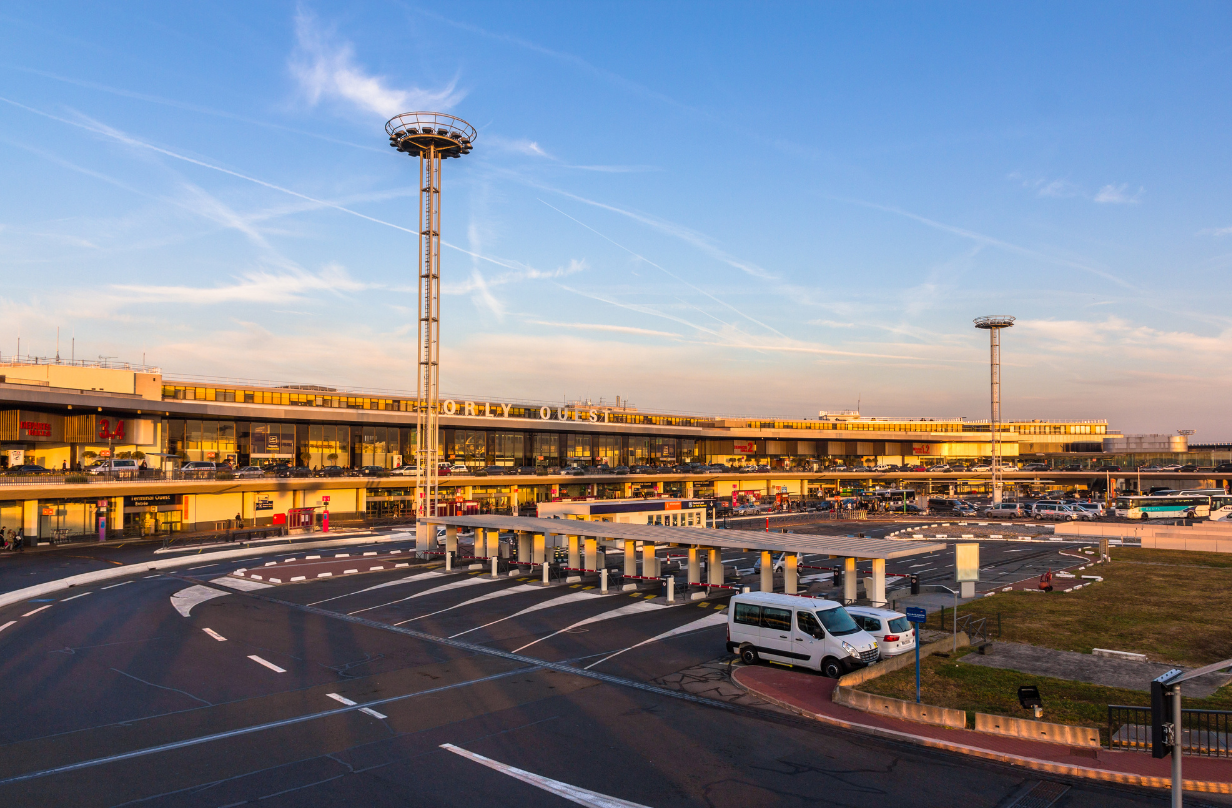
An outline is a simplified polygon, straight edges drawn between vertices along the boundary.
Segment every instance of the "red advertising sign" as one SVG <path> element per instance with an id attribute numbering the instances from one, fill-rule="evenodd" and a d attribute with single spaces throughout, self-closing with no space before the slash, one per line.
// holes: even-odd
<path id="1" fill-rule="evenodd" d="M 912 452 L 914 455 L 921 456 L 931 455 L 935 454 L 932 444 L 912 444 Z"/>

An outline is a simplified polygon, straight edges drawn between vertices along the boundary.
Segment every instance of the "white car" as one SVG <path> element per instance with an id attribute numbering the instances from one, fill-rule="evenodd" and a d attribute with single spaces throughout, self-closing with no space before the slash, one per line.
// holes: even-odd
<path id="1" fill-rule="evenodd" d="M 729 603 L 727 650 L 739 654 L 745 664 L 755 664 L 760 660 L 811 668 L 833 679 L 879 660 L 877 641 L 859 626 L 842 605 L 832 601 L 765 592 L 753 592 L 734 596 Z"/>
<path id="2" fill-rule="evenodd" d="M 950 466 L 946 464 L 939 464 L 927 468 L 927 472 L 936 472 L 941 473 L 946 472 L 950 472 L 951 470 Z"/>
<path id="3" fill-rule="evenodd" d="M 414 466 L 402 465 L 391 470 L 391 475 L 400 476 L 416 476 L 417 472 L 417 467 Z"/>
<path id="4" fill-rule="evenodd" d="M 140 468 L 138 461 L 131 459 L 104 459 L 97 462 L 86 469 L 86 473 L 93 475 L 100 475 L 104 474 L 116 476 L 124 476 L 135 477 L 139 475 Z"/>
<path id="5" fill-rule="evenodd" d="M 455 464 L 449 467 L 449 473 L 452 475 L 463 474 L 469 474 L 469 469 L 463 464 Z"/>
<path id="6" fill-rule="evenodd" d="M 908 621 L 904 614 L 890 610 L 859 606 L 847 606 L 847 610 L 855 622 L 876 640 L 882 657 L 893 656 L 913 650 L 916 643 L 916 634 L 914 625 Z"/>
<path id="7" fill-rule="evenodd" d="M 1092 518 L 1102 517 L 1105 512 L 1102 504 L 1094 502 L 1078 502 L 1070 506 L 1076 510 L 1080 510 L 1088 512 L 1092 514 Z"/>
<path id="8" fill-rule="evenodd" d="M 1036 503 L 1031 518 L 1043 520 L 1070 521 L 1081 518 L 1086 519 L 1090 518 L 1085 511 L 1079 517 L 1071 506 L 1059 503 Z"/>
<path id="9" fill-rule="evenodd" d="M 235 475 L 238 478 L 259 478 L 264 477 L 264 470 L 258 466 L 245 466 L 236 470 Z"/>
<path id="10" fill-rule="evenodd" d="M 872 470 L 875 472 L 883 473 L 891 470 L 891 465 L 882 463 L 884 464 L 878 464 L 872 467 Z"/>
<path id="11" fill-rule="evenodd" d="M 969 468 L 968 471 L 975 473 L 984 472 L 991 472 L 992 470 L 991 465 L 985 464 L 979 464 Z"/>

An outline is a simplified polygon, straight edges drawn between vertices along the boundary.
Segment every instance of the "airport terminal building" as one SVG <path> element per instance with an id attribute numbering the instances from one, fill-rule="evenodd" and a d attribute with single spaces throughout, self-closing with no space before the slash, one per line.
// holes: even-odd
<path id="1" fill-rule="evenodd" d="M 917 417 L 888 418 L 841 411 L 804 419 L 679 415 L 582 402 L 558 404 L 491 399 L 442 401 L 440 419 L 444 460 L 476 470 L 492 466 L 523 470 L 519 476 L 488 477 L 464 474 L 442 477 L 442 495 L 459 509 L 494 510 L 570 497 L 615 498 L 652 495 L 705 498 L 830 495 L 845 490 L 842 481 L 817 472 L 841 464 L 859 472 L 878 463 L 925 466 L 986 458 L 991 454 L 989 421 Z M 275 463 L 312 468 L 330 466 L 395 468 L 413 459 L 417 402 L 413 396 L 339 389 L 315 385 L 266 386 L 236 382 L 201 383 L 166 377 L 156 367 L 34 361 L 0 362 L 0 462 L 10 467 L 31 463 L 51 469 L 84 467 L 103 457 L 139 459 L 149 470 L 169 469 L 193 460 L 262 466 Z M 113 528 L 119 529 L 118 510 L 144 531 L 174 531 L 236 518 L 268 521 L 292 507 L 321 507 L 371 517 L 407 515 L 415 498 L 413 477 L 237 480 L 215 492 L 167 481 L 156 491 L 112 495 Z M 1004 421 L 1000 438 L 1003 456 L 1010 461 L 1086 461 L 1114 457 L 1103 450 L 1128 440 L 1101 420 Z M 94 485 L 75 497 L 61 484 L 54 507 L 5 485 L 0 487 L 0 524 L 88 533 L 101 500 Z M 635 478 L 604 476 L 586 479 L 554 476 L 561 467 L 650 466 L 653 473 Z M 726 474 L 684 478 L 667 467 L 689 463 L 768 466 L 764 474 Z M 1174 436 L 1155 456 L 1171 458 L 1185 454 L 1184 436 Z M 41 527 L 31 524 L 31 507 L 50 519 Z"/>

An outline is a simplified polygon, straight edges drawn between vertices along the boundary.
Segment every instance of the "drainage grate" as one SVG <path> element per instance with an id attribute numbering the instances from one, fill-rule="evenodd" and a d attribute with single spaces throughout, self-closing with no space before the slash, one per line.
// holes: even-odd
<path id="1" fill-rule="evenodd" d="M 1035 786 L 1031 791 L 1024 795 L 1012 804 L 1011 808 L 1049 808 L 1071 788 L 1058 782 L 1044 781 Z"/>

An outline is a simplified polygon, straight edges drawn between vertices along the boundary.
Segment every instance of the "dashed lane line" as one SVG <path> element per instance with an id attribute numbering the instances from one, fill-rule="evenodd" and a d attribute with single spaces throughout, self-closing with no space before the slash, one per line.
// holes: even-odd
<path id="1" fill-rule="evenodd" d="M 44 770 L 27 773 L 0 780 L 0 785 L 22 782 L 147 756 L 233 738 L 338 715 L 362 708 L 343 706 L 338 708 L 198 737 L 79 762 Z M 538 669 L 537 665 L 529 668 L 523 667 L 466 681 L 401 695 L 370 701 L 364 706 L 367 708 L 484 683 L 515 675 L 524 675 Z M 270 599 L 276 603 L 283 602 Z"/>
<path id="2" fill-rule="evenodd" d="M 286 669 L 280 667 L 256 655 L 249 655 L 248 658 L 253 661 L 265 667 L 278 673 L 285 673 Z"/>
<path id="3" fill-rule="evenodd" d="M 209 628 L 202 628 L 203 632 L 214 639 L 218 641 L 226 641 L 226 638 L 222 636 L 215 631 Z"/>
<path id="4" fill-rule="evenodd" d="M 572 785 L 505 764 L 447 743 L 441 748 L 496 771 L 521 781 L 574 803 L 589 808 L 647 808 L 647 806 L 607 795 Z"/>
<path id="5" fill-rule="evenodd" d="M 381 720 L 388 719 L 387 715 L 378 712 L 368 707 L 361 707 L 358 711 L 364 713 Z M 326 696 L 349 706 L 356 706 L 357 703 L 338 694 L 334 693 L 330 693 Z"/>
<path id="6" fill-rule="evenodd" d="M 100 588 L 103 590 L 114 588 L 132 583 L 132 581 L 125 581 L 118 583 L 107 586 Z"/>
<path id="7" fill-rule="evenodd" d="M 28 617 L 46 609 L 50 608 L 52 604 L 48 604 L 37 608 L 21 615 L 23 617 Z"/>
<path id="8" fill-rule="evenodd" d="M 3 631 L 8 628 L 15 624 L 17 622 L 14 620 L 12 620 L 0 626 L 0 631 Z"/>
<path id="9" fill-rule="evenodd" d="M 73 600 L 93 593 L 93 591 L 88 591 L 62 599 L 61 603 Z"/>

